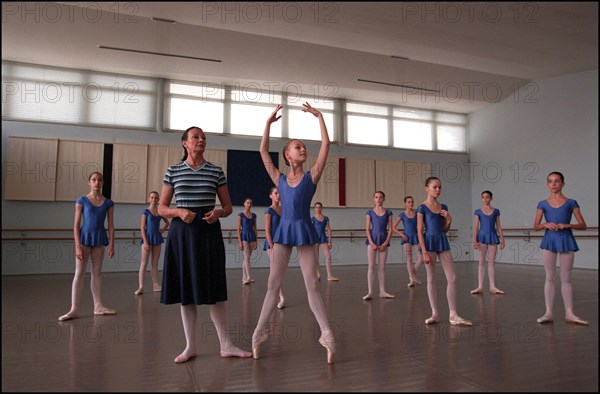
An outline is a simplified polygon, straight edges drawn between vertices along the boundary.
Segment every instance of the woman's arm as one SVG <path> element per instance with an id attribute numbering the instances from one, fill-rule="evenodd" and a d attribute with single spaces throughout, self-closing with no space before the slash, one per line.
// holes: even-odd
<path id="1" fill-rule="evenodd" d="M 480 222 L 479 221 L 479 216 L 474 214 L 473 238 L 473 243 L 474 249 L 478 249 L 478 244 L 477 237 L 478 235 Z"/>
<path id="2" fill-rule="evenodd" d="M 309 105 L 310 104 L 306 103 L 302 105 L 304 106 L 303 111 L 307 112 L 312 114 L 319 119 L 320 128 L 321 134 L 321 146 L 318 155 L 316 163 L 311 167 L 311 175 L 313 183 L 317 184 L 324 170 L 326 163 L 330 146 L 330 141 L 326 125 L 324 121 L 322 113 Z"/>
<path id="3" fill-rule="evenodd" d="M 326 229 L 328 241 L 328 245 L 330 249 L 332 245 L 332 232 L 330 226 L 329 219 L 326 224 Z"/>
<path id="4" fill-rule="evenodd" d="M 114 206 L 109 208 L 107 212 L 108 220 L 108 226 L 109 246 L 109 250 L 108 254 L 111 259 L 114 255 L 114 223 L 113 218 Z"/>
<path id="5" fill-rule="evenodd" d="M 149 245 L 146 233 L 147 215 L 143 212 L 141 216 L 140 229 L 141 235 L 143 242 L 143 247 L 147 250 L 149 250 L 150 245 Z"/>
<path id="6" fill-rule="evenodd" d="M 498 215 L 496 218 L 496 227 L 498 235 L 500 239 L 500 247 L 502 250 L 505 246 L 505 242 L 502 228 L 500 220 L 500 216 Z"/>
<path id="7" fill-rule="evenodd" d="M 266 123 L 260 146 L 260 152 L 263 163 L 268 174 L 271 179 L 276 186 L 278 186 L 280 171 L 273 163 L 269 153 L 269 140 L 271 124 L 275 122 L 281 118 L 281 115 L 277 115 L 277 112 L 283 107 L 280 105 L 278 105 L 268 118 Z"/>
<path id="8" fill-rule="evenodd" d="M 427 252 L 424 236 L 423 230 L 424 230 L 423 214 L 418 212 L 417 213 L 417 233 L 422 254 L 424 263 L 426 264 L 430 264 L 431 263 L 431 259 L 428 253 Z"/>
<path id="9" fill-rule="evenodd" d="M 578 223 L 576 224 L 569 224 L 559 225 L 560 226 L 564 226 L 561 228 L 569 228 L 579 230 L 585 230 L 587 229 L 587 225 L 580 211 L 580 208 L 573 208 L 573 213 Z"/>
<path id="10" fill-rule="evenodd" d="M 271 249 L 272 249 L 274 244 L 273 243 L 271 233 L 271 219 L 272 215 L 267 213 L 266 215 L 265 213 L 265 237 Z"/>
<path id="11" fill-rule="evenodd" d="M 77 259 L 82 260 L 83 256 L 81 247 L 80 242 L 80 226 L 83 208 L 82 205 L 76 203 L 75 208 L 74 223 L 73 228 L 75 245 L 76 249 L 76 255 Z"/>

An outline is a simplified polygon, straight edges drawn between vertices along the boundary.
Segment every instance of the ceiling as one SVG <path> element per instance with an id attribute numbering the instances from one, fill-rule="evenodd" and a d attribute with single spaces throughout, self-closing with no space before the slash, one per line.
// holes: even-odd
<path id="1" fill-rule="evenodd" d="M 292 95 L 300 93 L 316 101 L 335 97 L 465 113 L 469 113 L 510 97 L 518 88 L 529 89 L 536 79 L 598 69 L 598 4 L 594 2 L 480 2 L 476 3 L 402 2 L 301 2 L 297 3 L 189 2 L 140 2 L 52 3 L 2 2 L 2 59 L 15 61 L 190 81 L 229 84 L 243 88 L 260 88 L 262 93 L 281 89 Z"/>

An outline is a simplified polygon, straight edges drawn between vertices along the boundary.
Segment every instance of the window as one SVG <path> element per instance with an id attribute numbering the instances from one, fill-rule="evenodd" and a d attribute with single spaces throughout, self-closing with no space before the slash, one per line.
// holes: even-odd
<path id="1" fill-rule="evenodd" d="M 186 83 L 170 82 L 165 85 L 167 115 L 165 118 L 165 129 L 182 131 L 192 126 L 197 126 L 202 128 L 204 132 L 223 133 L 224 129 L 224 105 L 223 100 L 225 92 L 220 86 L 212 84 L 196 84 Z"/>
<path id="2" fill-rule="evenodd" d="M 157 90 L 157 80 L 147 78 L 54 67 L 33 65 L 14 62 L 2 62 L 3 97 L 2 114 L 3 119 L 37 121 L 41 122 L 105 126 L 116 126 L 147 129 L 155 129 Z"/>
<path id="3" fill-rule="evenodd" d="M 346 141 L 353 144 L 387 146 L 404 149 L 427 150 L 438 150 L 460 152 L 466 152 L 466 128 L 467 116 L 463 114 L 402 107 L 393 107 L 368 103 L 346 102 Z"/>
<path id="4" fill-rule="evenodd" d="M 307 102 L 322 113 L 327 128 L 330 141 L 335 141 L 337 138 L 334 120 L 334 114 L 335 102 L 321 99 L 317 101 L 307 97 L 290 96 L 287 98 L 288 108 L 288 115 L 287 119 L 288 133 L 288 138 L 296 138 L 306 140 L 312 140 L 321 141 L 320 126 L 318 120 L 313 116 L 303 111 L 303 104 Z"/>

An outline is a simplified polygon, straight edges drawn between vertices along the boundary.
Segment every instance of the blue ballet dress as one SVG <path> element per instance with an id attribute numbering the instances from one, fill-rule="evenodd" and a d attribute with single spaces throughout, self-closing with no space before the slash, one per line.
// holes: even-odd
<path id="1" fill-rule="evenodd" d="M 417 231 L 417 219 L 416 212 L 413 218 L 408 217 L 404 212 L 400 212 L 399 216 L 403 224 L 404 229 L 403 232 L 408 238 L 408 240 L 404 240 L 402 237 L 401 244 L 403 245 L 406 243 L 413 245 L 418 245 L 419 243 Z"/>
<path id="2" fill-rule="evenodd" d="M 321 222 L 314 217 L 310 218 L 317 232 L 319 239 L 319 244 L 324 244 L 328 243 L 328 241 L 326 231 L 327 223 L 329 222 L 329 218 L 325 215 L 324 218 Z"/>
<path id="3" fill-rule="evenodd" d="M 554 231 L 546 229 L 539 248 L 555 252 L 561 252 L 578 251 L 579 249 L 571 229 L 565 229 Z M 570 224 L 573 210 L 580 207 L 574 199 L 568 199 L 563 205 L 557 208 L 553 207 L 545 200 L 539 202 L 537 208 L 543 211 L 546 222 L 560 224 Z"/>
<path id="4" fill-rule="evenodd" d="M 274 243 L 292 246 L 299 246 L 319 243 L 318 235 L 310 218 L 310 211 L 311 201 L 316 189 L 316 184 L 312 183 L 312 178 L 310 172 L 306 172 L 299 183 L 296 187 L 289 187 L 285 174 L 280 174 L 279 182 L 278 186 L 280 195 L 281 209 L 281 220 L 273 238 Z"/>
<path id="5" fill-rule="evenodd" d="M 372 241 L 374 242 L 376 246 L 381 246 L 387 238 L 388 232 L 388 218 L 393 215 L 392 211 L 388 209 L 382 216 L 377 215 L 372 209 L 368 210 L 366 214 L 371 218 L 371 227 L 370 232 Z M 369 239 L 366 240 L 366 245 L 369 245 Z M 390 245 L 388 242 L 388 248 Z"/>
<path id="6" fill-rule="evenodd" d="M 450 246 L 446 234 L 443 230 L 444 223 L 445 221 L 441 214 L 432 212 L 425 204 L 421 204 L 417 209 L 417 214 L 419 213 L 423 214 L 424 225 L 425 227 L 424 237 L 426 248 L 428 252 L 441 252 L 450 250 Z M 446 205 L 442 203 L 442 210 L 448 210 Z"/>
<path id="7" fill-rule="evenodd" d="M 160 232 L 160 226 L 162 219 L 162 217 L 158 215 L 154 215 L 147 209 L 145 209 L 142 214 L 146 216 L 146 237 L 150 245 L 161 245 L 164 241 L 162 235 Z M 140 243 L 143 244 L 143 238 Z"/>
<path id="8" fill-rule="evenodd" d="M 252 213 L 251 218 L 247 218 L 243 212 L 240 212 L 238 216 L 241 218 L 241 237 L 242 241 L 252 242 L 256 242 L 256 234 L 254 230 L 255 225 L 256 221 L 256 214 Z"/>
<path id="9" fill-rule="evenodd" d="M 500 215 L 500 212 L 496 207 L 490 215 L 486 215 L 481 209 L 476 209 L 473 214 L 479 217 L 479 230 L 476 238 L 478 243 L 490 245 L 500 243 L 496 228 L 496 223 L 497 219 Z"/>
<path id="10" fill-rule="evenodd" d="M 279 213 L 276 212 L 273 208 L 269 207 L 265 209 L 265 215 L 268 214 L 272 215 L 271 216 L 270 221 L 271 227 L 270 225 L 271 239 L 272 239 L 279 225 L 281 219 Z M 263 250 L 267 250 L 271 247 L 267 239 L 266 238 L 264 242 Z"/>
<path id="11" fill-rule="evenodd" d="M 80 230 L 80 241 L 81 245 L 90 247 L 105 246 L 109 245 L 109 242 L 106 230 L 104 226 L 108 210 L 114 206 L 113 201 L 105 197 L 103 204 L 98 207 L 93 205 L 86 196 L 81 196 L 75 202 L 83 207 L 82 216 L 84 222 Z"/>

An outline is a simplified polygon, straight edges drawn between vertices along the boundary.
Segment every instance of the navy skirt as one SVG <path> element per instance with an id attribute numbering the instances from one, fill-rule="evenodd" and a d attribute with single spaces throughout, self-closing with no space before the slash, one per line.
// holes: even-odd
<path id="1" fill-rule="evenodd" d="M 170 225 L 165 250 L 161 299 L 161 303 L 166 304 L 180 303 L 182 305 L 194 304 L 198 305 L 207 304 L 213 304 L 227 300 L 227 288 L 225 264 L 225 251 L 220 222 L 209 224 L 202 219 L 203 215 L 212 209 L 200 208 L 191 208 L 197 215 L 192 223 L 185 223 L 179 217 L 173 218 Z"/>

